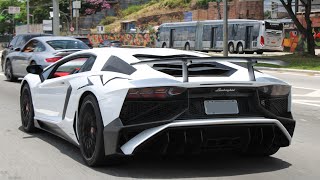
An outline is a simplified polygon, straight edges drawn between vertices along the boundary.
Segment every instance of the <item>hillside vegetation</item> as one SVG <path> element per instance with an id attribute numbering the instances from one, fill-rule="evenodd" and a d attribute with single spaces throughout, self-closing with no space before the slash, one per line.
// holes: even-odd
<path id="1" fill-rule="evenodd" d="M 120 30 L 120 25 L 121 21 L 130 20 L 136 20 L 140 18 L 145 17 L 176 12 L 180 12 L 189 11 L 196 5 L 198 1 L 204 1 L 202 0 L 153 0 L 148 3 L 139 5 L 134 5 L 130 6 L 126 9 L 120 10 L 118 12 L 118 16 L 116 17 L 111 17 L 109 16 L 102 20 L 100 24 L 105 26 L 106 32 L 119 32 Z M 207 0 L 205 1 L 209 1 L 211 0 Z"/>

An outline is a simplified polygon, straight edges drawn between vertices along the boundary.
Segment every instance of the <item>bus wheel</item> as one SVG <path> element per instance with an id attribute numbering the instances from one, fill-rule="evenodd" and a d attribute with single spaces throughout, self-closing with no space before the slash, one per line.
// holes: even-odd
<path id="1" fill-rule="evenodd" d="M 228 48 L 229 53 L 233 53 L 231 54 L 235 53 L 234 44 L 233 43 L 229 43 Z"/>
<path id="2" fill-rule="evenodd" d="M 167 48 L 167 47 L 166 43 L 163 43 L 162 48 Z"/>
<path id="3" fill-rule="evenodd" d="M 185 48 L 185 50 L 189 51 L 190 50 L 190 46 L 189 43 L 186 43 Z"/>
<path id="4" fill-rule="evenodd" d="M 237 48 L 237 52 L 240 54 L 244 54 L 243 46 L 242 43 L 238 43 Z"/>
<path id="5" fill-rule="evenodd" d="M 257 54 L 262 55 L 263 53 L 263 51 L 257 51 Z"/>

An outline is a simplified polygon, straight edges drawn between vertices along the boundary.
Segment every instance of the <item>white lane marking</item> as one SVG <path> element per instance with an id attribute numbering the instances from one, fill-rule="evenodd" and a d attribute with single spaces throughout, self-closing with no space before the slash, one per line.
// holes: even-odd
<path id="1" fill-rule="evenodd" d="M 301 121 L 306 122 L 308 121 L 304 119 L 300 119 Z"/>
<path id="2" fill-rule="evenodd" d="M 293 101 L 293 103 L 299 104 L 312 106 L 316 107 L 320 107 L 320 104 L 314 104 L 300 101 Z"/>
<path id="3" fill-rule="evenodd" d="M 320 89 L 308 88 L 304 87 L 292 86 L 292 88 L 301 89 L 307 90 L 320 91 Z"/>
<path id="4" fill-rule="evenodd" d="M 295 100 L 292 101 L 296 101 L 303 102 L 314 103 L 320 103 L 320 100 L 306 100 L 299 99 Z"/>
<path id="5" fill-rule="evenodd" d="M 0 73 L 0 76 L 4 76 L 4 74 L 2 73 Z"/>
<path id="6" fill-rule="evenodd" d="M 303 87 L 292 86 L 292 88 L 297 89 L 299 89 L 310 90 L 314 92 L 310 92 L 306 94 L 293 94 L 294 97 L 320 97 L 320 89 L 309 88 Z"/>

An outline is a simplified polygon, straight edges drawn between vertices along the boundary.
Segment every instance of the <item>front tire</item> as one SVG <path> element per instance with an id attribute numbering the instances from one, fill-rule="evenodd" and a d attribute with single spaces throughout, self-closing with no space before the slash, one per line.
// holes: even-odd
<path id="1" fill-rule="evenodd" d="M 16 78 L 13 74 L 12 65 L 10 60 L 7 60 L 6 62 L 5 71 L 5 75 L 7 80 L 11 82 L 13 82 L 17 81 L 17 76 Z"/>
<path id="2" fill-rule="evenodd" d="M 32 100 L 32 98 L 29 85 L 27 84 L 25 84 L 22 88 L 20 98 L 20 107 L 22 126 L 24 131 L 30 133 L 37 131 L 34 125 L 34 110 Z"/>
<path id="3" fill-rule="evenodd" d="M 234 52 L 235 54 L 234 44 L 233 43 L 229 43 L 228 48 L 229 53 L 233 54 Z"/>
<path id="4" fill-rule="evenodd" d="M 79 113 L 79 120 L 78 127 L 79 141 L 81 153 L 83 158 L 85 162 L 88 166 L 95 166 L 102 165 L 105 160 L 104 148 L 103 133 L 103 126 L 102 119 L 98 103 L 94 95 L 87 95 L 84 99 L 81 105 Z"/>

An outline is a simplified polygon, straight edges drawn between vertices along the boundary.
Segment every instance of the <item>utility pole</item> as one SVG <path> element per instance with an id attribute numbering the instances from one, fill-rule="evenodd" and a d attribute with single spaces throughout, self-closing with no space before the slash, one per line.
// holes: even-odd
<path id="1" fill-rule="evenodd" d="M 296 15 L 299 10 L 299 0 L 295 0 L 295 13 Z"/>
<path id="2" fill-rule="evenodd" d="M 53 2 L 53 35 L 59 36 L 60 34 L 60 26 L 59 11 L 60 11 L 59 8 L 59 0 L 52 0 Z"/>
<path id="3" fill-rule="evenodd" d="M 30 15 L 29 8 L 29 0 L 27 0 L 27 33 L 30 33 L 30 20 L 29 13 Z"/>
<path id="4" fill-rule="evenodd" d="M 224 5 L 223 12 L 223 55 L 224 57 L 228 57 L 228 5 L 227 0 L 223 0 L 223 7 Z"/>

